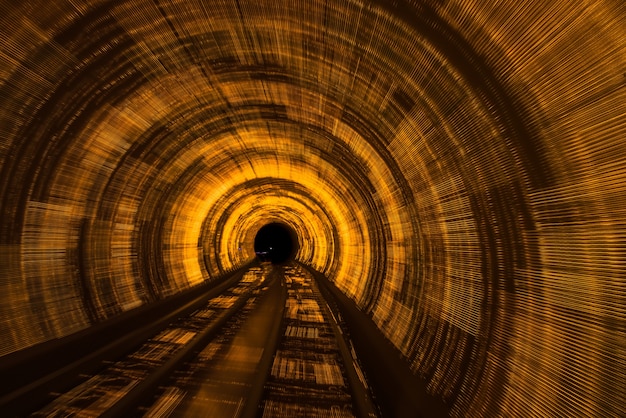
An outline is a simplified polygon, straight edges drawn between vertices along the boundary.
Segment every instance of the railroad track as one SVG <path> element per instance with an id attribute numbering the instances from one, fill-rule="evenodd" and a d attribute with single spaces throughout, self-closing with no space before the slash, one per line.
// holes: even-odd
<path id="1" fill-rule="evenodd" d="M 337 321 L 338 314 L 332 312 L 309 272 L 298 265 L 287 267 L 285 278 L 288 294 L 284 316 L 283 332 L 279 346 L 274 357 L 269 377 L 266 382 L 263 399 L 259 406 L 259 415 L 265 418 L 274 417 L 376 417 L 377 413 L 370 398 L 363 373 L 354 358 L 343 333 Z"/>
<path id="2" fill-rule="evenodd" d="M 96 373 L 82 376 L 81 383 L 62 393 L 50 393 L 52 401 L 30 415 L 37 417 L 97 416 L 108 417 L 132 416 L 161 417 L 178 416 L 235 417 L 374 417 L 379 415 L 371 399 L 366 381 L 338 319 L 339 315 L 328 306 L 310 273 L 298 265 L 278 266 L 264 265 L 248 269 L 239 281 L 189 314 L 178 318 L 131 351 L 113 361 L 107 361 Z"/>

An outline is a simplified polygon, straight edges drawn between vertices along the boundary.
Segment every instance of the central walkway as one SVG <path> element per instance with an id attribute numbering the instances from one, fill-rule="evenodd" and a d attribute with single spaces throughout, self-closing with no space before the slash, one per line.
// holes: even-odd
<path id="1" fill-rule="evenodd" d="M 254 402 L 250 395 L 258 379 L 264 380 L 267 370 L 261 370 L 263 354 L 269 355 L 269 360 L 273 354 L 272 344 L 276 339 L 285 303 L 284 283 L 282 271 L 275 268 L 271 272 L 265 271 L 268 276 L 265 287 L 249 300 L 241 315 L 231 320 L 220 337 L 209 344 L 189 366 L 187 371 L 181 372 L 176 384 L 166 390 L 165 394 L 148 415 L 158 415 L 168 409 L 176 407 L 171 416 L 224 418 L 240 416 L 246 402 Z"/>

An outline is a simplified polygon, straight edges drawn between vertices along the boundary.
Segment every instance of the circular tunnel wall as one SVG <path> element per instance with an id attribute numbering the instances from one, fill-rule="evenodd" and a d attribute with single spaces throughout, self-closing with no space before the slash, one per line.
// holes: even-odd
<path id="1" fill-rule="evenodd" d="M 432 394 L 445 400 L 454 416 L 625 416 L 626 368 L 624 190 L 626 183 L 626 10 L 620 1 L 417 1 L 350 0 L 345 2 L 169 1 L 0 1 L 0 214 L 0 314 L 0 356 L 73 333 L 124 312 L 214 280 L 254 259 L 255 234 L 269 221 L 287 224 L 300 239 L 295 258 L 319 270 L 369 315 Z"/>

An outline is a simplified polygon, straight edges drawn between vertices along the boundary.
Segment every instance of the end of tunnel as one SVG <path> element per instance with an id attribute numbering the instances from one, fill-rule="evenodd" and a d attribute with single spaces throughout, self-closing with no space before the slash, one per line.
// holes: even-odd
<path id="1" fill-rule="evenodd" d="M 270 261 L 273 263 L 279 264 L 294 260 L 298 251 L 299 245 L 298 238 L 294 229 L 283 223 L 277 222 L 273 222 L 262 226 L 256 234 L 254 241 L 254 250 L 256 255 L 260 261 Z"/>

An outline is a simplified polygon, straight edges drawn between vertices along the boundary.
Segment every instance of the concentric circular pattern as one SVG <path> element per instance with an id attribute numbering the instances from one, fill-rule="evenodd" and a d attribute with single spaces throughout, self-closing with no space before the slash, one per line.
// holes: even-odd
<path id="1" fill-rule="evenodd" d="M 254 259 L 254 236 L 268 221 L 286 224 L 298 234 L 297 259 L 323 272 L 371 317 L 435 395 L 444 398 L 455 416 L 626 416 L 625 246 L 626 242 L 626 8 L 622 1 L 533 1 L 423 0 L 273 1 L 242 0 L 1 1 L 0 169 L 0 291 L 0 355 L 78 331 L 119 313 L 212 280 Z"/>

